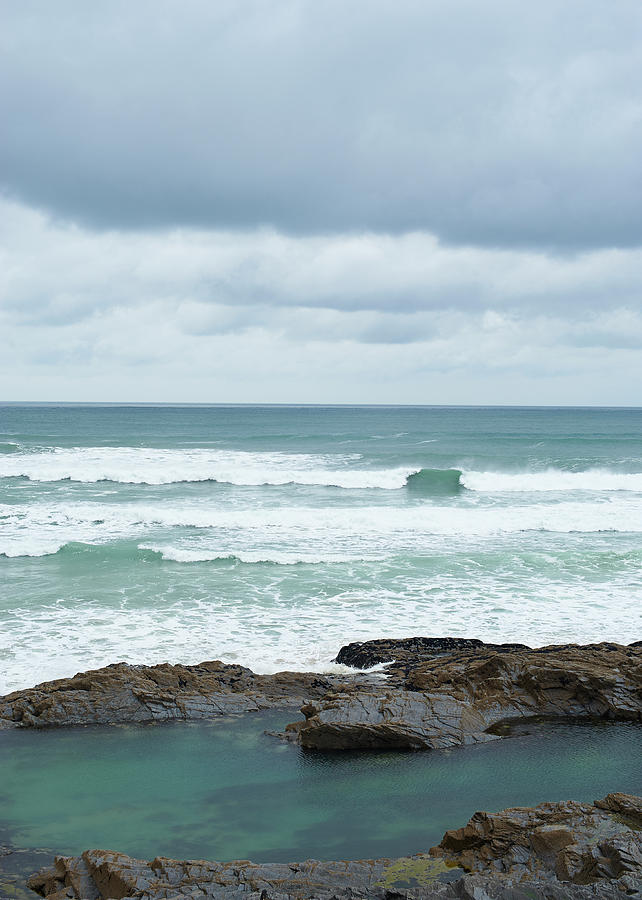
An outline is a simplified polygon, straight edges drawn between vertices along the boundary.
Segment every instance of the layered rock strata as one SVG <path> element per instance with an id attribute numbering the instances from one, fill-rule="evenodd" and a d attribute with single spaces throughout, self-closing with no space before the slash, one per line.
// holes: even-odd
<path id="1" fill-rule="evenodd" d="M 403 656 L 404 647 L 388 666 L 389 678 L 372 688 L 353 685 L 347 690 L 331 692 L 301 708 L 306 720 L 290 724 L 286 734 L 306 748 L 323 750 L 386 749 L 436 749 L 491 740 L 498 736 L 491 730 L 501 722 L 537 716 L 642 721 L 642 647 L 606 643 L 584 646 L 554 646 L 537 649 L 502 647 L 470 646 L 444 654 L 416 648 Z"/>
<path id="2" fill-rule="evenodd" d="M 147 863 L 116 852 L 93 850 L 76 857 L 57 857 L 53 866 L 45 868 L 29 880 L 30 887 L 48 900 L 183 900 L 231 900 L 241 893 L 248 900 L 332 900 L 402 900 L 406 898 L 481 900 L 615 900 L 642 896 L 642 798 L 613 793 L 595 804 L 549 803 L 533 808 L 511 809 L 495 814 L 477 813 L 462 830 L 447 832 L 440 845 L 428 854 L 394 860 L 389 859 L 256 865 L 247 861 L 220 863 L 159 858 Z"/>
<path id="3" fill-rule="evenodd" d="M 320 698 L 340 683 L 341 679 L 306 673 L 280 673 L 269 676 L 256 675 L 249 668 L 213 661 L 191 666 L 165 664 L 150 666 L 119 663 L 0 697 L 0 728 L 17 727 L 42 727 L 97 724 L 142 723 L 151 721 L 204 719 L 277 707 L 296 708 L 311 698 Z"/>

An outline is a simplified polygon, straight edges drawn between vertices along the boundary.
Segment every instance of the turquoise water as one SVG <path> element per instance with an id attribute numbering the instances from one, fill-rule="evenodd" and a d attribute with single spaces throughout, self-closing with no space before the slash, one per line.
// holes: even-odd
<path id="1" fill-rule="evenodd" d="M 642 589 L 642 410 L 388 407 L 28 406 L 0 405 L 0 693 L 120 659 L 136 662 L 223 660 L 241 662 L 259 670 L 332 668 L 331 660 L 343 642 L 374 637 L 448 634 L 533 643 L 639 638 Z"/>
<path id="2" fill-rule="evenodd" d="M 337 754 L 306 753 L 262 733 L 263 728 L 280 728 L 288 719 L 271 712 L 208 724 L 0 733 L 0 837 L 20 846 L 45 846 L 64 853 L 78 853 L 87 848 L 116 849 L 145 859 L 164 854 L 180 858 L 249 859 L 260 861 L 397 856 L 425 850 L 439 842 L 445 830 L 462 826 L 477 809 L 496 810 L 513 805 L 530 805 L 547 800 L 579 799 L 590 802 L 613 790 L 642 792 L 638 753 L 642 727 L 633 725 L 582 725 L 532 726 L 534 733 L 474 747 L 414 754 L 371 753 Z"/>

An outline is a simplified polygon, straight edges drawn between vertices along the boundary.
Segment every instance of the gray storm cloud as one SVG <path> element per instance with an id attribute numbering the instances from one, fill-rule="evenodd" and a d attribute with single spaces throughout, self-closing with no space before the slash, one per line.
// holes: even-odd
<path id="1" fill-rule="evenodd" d="M 97 0 L 93 2 L 26 0 L 2 3 L 0 98 L 4 135 L 0 148 L 3 189 L 10 197 L 92 227 L 132 229 L 191 227 L 227 229 L 269 226 L 293 234 L 429 231 L 445 242 L 547 248 L 554 251 L 637 245 L 642 238 L 639 204 L 642 166 L 642 4 L 637 0 L 545 0 L 536 4 L 471 0 L 346 3 L 342 0 L 255 0 L 249 3 L 201 0 Z"/>

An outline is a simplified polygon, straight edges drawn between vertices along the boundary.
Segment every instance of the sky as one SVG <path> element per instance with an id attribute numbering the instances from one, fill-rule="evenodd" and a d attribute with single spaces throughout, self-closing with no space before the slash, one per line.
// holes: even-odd
<path id="1" fill-rule="evenodd" d="M 0 400 L 642 405 L 642 4 L 637 0 L 541 0 L 535 5 L 506 0 L 228 0 L 57 0 L 0 1 Z"/>

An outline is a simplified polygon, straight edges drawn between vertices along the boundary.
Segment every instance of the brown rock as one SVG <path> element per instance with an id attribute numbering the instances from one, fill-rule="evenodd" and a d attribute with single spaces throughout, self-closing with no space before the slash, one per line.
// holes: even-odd
<path id="1" fill-rule="evenodd" d="M 589 885 L 604 881 L 615 883 L 623 891 L 642 891 L 642 819 L 636 811 L 642 803 L 641 798 L 616 793 L 590 805 L 575 802 L 545 803 L 533 808 L 512 808 L 493 814 L 478 811 L 463 828 L 447 832 L 438 847 L 429 852 L 463 868 L 468 872 L 487 873 L 490 869 L 510 884 L 532 879 L 544 882 L 555 880 L 580 885 Z M 627 822 L 617 810 L 623 807 L 634 812 Z"/>
<path id="2" fill-rule="evenodd" d="M 138 666 L 120 663 L 10 694 L 0 699 L 0 728 L 126 723 L 138 723 L 176 719 L 201 719 L 274 707 L 297 708 L 308 699 L 321 697 L 338 682 L 338 678 L 320 676 L 310 673 L 281 673 L 271 676 L 260 676 L 245 667 L 214 661 L 192 666 L 174 665 Z"/>

